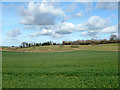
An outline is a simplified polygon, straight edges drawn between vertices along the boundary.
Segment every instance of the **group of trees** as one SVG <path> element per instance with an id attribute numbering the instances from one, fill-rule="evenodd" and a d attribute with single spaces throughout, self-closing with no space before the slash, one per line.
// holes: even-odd
<path id="1" fill-rule="evenodd" d="M 52 44 L 52 42 L 50 41 L 42 43 L 32 43 L 22 42 L 22 44 L 20 46 L 21 48 L 28 47 L 41 46 L 53 45 Z"/>
<path id="2" fill-rule="evenodd" d="M 94 40 L 84 40 L 70 41 L 63 41 L 62 44 L 65 45 L 92 45 L 105 44 L 114 43 L 118 43 L 118 40 L 111 41 L 109 40 L 104 39 L 102 40 L 96 40 L 92 39 Z"/>
<path id="3" fill-rule="evenodd" d="M 120 41 L 117 37 L 116 35 L 111 35 L 109 40 L 105 39 L 101 40 L 91 39 L 93 40 L 84 40 L 70 41 L 63 41 L 62 44 L 65 45 L 94 45 L 103 44 L 116 43 L 120 42 Z"/>
<path id="4" fill-rule="evenodd" d="M 21 46 L 19 47 L 23 48 L 28 47 L 41 46 L 54 45 L 94 45 L 103 44 L 116 43 L 120 42 L 120 41 L 117 37 L 116 35 L 111 35 L 109 40 L 105 39 L 101 40 L 94 40 L 96 39 L 88 40 L 84 40 L 70 41 L 64 41 L 60 44 L 61 43 L 54 43 L 51 41 L 46 42 L 42 43 L 32 43 L 22 42 Z"/>

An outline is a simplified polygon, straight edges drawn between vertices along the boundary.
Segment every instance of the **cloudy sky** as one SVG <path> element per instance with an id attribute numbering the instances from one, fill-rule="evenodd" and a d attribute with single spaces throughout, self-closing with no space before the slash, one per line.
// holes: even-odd
<path id="1" fill-rule="evenodd" d="M 109 39 L 110 35 L 112 34 L 117 35 L 118 31 L 118 4 L 113 2 L 15 2 L 3 2 L 2 5 L 2 45 L 7 46 L 11 46 L 13 45 L 18 46 L 23 42 L 39 42 L 52 41 L 58 43 L 58 42 L 62 42 L 63 40 L 67 41 L 71 40 L 71 41 L 75 40 L 90 39 L 94 38 L 95 39 Z"/>

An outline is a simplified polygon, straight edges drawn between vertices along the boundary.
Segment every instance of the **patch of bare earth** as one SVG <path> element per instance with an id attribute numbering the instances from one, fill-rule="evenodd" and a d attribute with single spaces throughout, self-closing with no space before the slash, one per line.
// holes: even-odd
<path id="1" fill-rule="evenodd" d="M 49 51 L 45 50 L 41 50 L 33 51 L 21 50 L 14 49 L 4 50 L 3 51 L 10 51 L 23 52 L 63 52 L 74 51 L 83 50 L 87 50 L 89 49 L 84 49 L 74 48 L 71 50 L 61 51 L 57 51 L 47 50 Z M 120 51 L 120 50 L 105 50 L 93 49 L 94 50 L 90 49 L 93 51 Z M 0 51 L 2 51 L 2 47 L 1 49 L 0 47 Z"/>
<path id="2" fill-rule="evenodd" d="M 91 49 L 93 51 L 120 51 L 120 50 L 106 50 L 94 49 L 93 50 Z M 82 49 L 76 48 L 73 50 L 89 50 L 87 49 Z"/>

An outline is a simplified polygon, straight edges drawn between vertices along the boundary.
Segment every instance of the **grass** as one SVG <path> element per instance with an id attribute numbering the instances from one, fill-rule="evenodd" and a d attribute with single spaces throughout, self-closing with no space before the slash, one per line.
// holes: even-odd
<path id="1" fill-rule="evenodd" d="M 3 88 L 117 88 L 118 86 L 118 52 L 114 51 L 80 51 L 60 52 L 19 52 L 3 51 L 2 55 L 3 57 L 3 83 L 2 81 Z"/>

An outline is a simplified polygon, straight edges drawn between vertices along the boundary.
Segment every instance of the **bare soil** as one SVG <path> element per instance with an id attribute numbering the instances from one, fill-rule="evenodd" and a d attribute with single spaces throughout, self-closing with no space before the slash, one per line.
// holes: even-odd
<path id="1" fill-rule="evenodd" d="M 72 51 L 85 50 L 89 50 L 87 49 L 83 49 L 75 48 L 72 50 L 60 51 L 47 51 L 43 50 L 39 51 L 31 51 L 19 50 L 14 49 L 6 50 L 2 50 L 2 48 L 0 48 L 0 51 L 9 51 L 22 52 L 65 52 Z M 91 51 L 120 51 L 120 50 L 101 50 L 98 49 L 94 50 Z"/>

